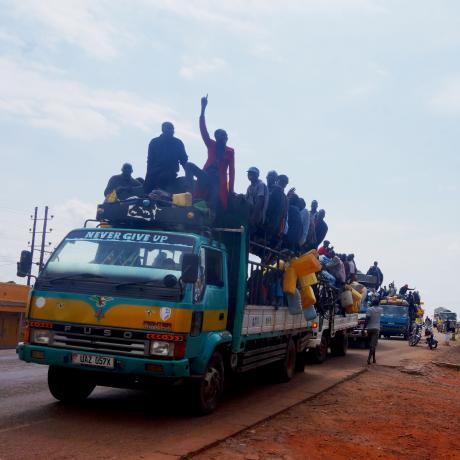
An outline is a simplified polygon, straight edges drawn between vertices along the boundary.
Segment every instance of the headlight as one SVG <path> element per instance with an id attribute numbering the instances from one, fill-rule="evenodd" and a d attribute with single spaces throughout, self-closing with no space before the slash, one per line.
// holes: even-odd
<path id="1" fill-rule="evenodd" d="M 51 343 L 53 338 L 53 331 L 44 329 L 38 329 L 32 328 L 30 334 L 30 341 L 33 343 L 42 344 L 47 345 Z"/>
<path id="2" fill-rule="evenodd" d="M 163 356 L 173 356 L 174 354 L 174 342 L 156 341 L 152 341 L 150 345 L 150 354 L 154 355 Z"/>

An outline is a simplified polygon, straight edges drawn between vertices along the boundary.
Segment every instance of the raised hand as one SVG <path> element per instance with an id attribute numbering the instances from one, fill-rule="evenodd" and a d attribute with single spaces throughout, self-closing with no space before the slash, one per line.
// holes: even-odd
<path id="1" fill-rule="evenodd" d="M 207 96 L 201 98 L 201 106 L 203 112 L 206 108 L 208 103 L 208 95 L 205 95 Z"/>

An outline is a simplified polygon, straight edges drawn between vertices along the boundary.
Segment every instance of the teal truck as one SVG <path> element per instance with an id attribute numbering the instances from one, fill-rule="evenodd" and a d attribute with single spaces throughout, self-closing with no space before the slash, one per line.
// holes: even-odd
<path id="1" fill-rule="evenodd" d="M 303 311 L 266 305 L 267 275 L 275 272 L 281 255 L 267 248 L 260 248 L 269 264 L 249 260 L 250 244 L 244 224 L 214 229 L 206 212 L 195 207 L 164 206 L 150 200 L 134 199 L 118 203 L 99 205 L 96 222 L 86 222 L 84 227 L 70 231 L 51 256 L 35 282 L 27 312 L 24 339 L 16 348 L 21 360 L 48 366 L 48 385 L 53 396 L 66 403 L 87 398 L 97 385 L 125 388 L 148 388 L 155 382 L 183 382 L 189 394 L 188 400 L 199 414 L 208 414 L 216 408 L 229 374 L 244 372 L 271 364 L 275 378 L 282 382 L 290 380 L 296 368 L 302 368 L 308 335 Z M 18 274 L 29 274 L 31 258 L 25 254 L 18 266 Z"/>

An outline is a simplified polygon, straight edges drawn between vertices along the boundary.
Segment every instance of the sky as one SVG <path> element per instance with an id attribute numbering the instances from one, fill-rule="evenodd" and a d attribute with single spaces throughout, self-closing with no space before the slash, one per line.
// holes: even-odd
<path id="1" fill-rule="evenodd" d="M 375 259 L 379 262 L 386 284 L 393 279 L 398 287 L 406 283 L 420 291 L 428 312 L 441 305 L 460 312 L 457 289 L 460 248 L 460 169 L 458 128 L 460 119 L 460 3 L 454 0 L 278 0 L 0 0 L 0 179 L 4 189 L 0 197 L 0 281 L 19 280 L 15 275 L 17 258 L 29 240 L 30 216 L 35 206 L 49 206 L 54 217 L 49 238 L 53 248 L 68 231 L 94 216 L 109 177 L 118 173 L 124 161 L 133 163 L 135 177 L 144 176 L 149 139 L 158 135 L 162 121 L 173 121 L 192 161 L 202 166 L 207 154 L 197 131 L 201 96 L 209 93 L 208 129 L 225 128 L 236 153 L 236 190 L 243 193 L 248 185 L 245 170 L 256 165 L 264 176 L 272 168 L 289 176 L 291 184 L 308 203 L 315 198 L 326 211 L 328 238 L 339 252 L 355 253 L 358 268 L 365 272 Z"/>

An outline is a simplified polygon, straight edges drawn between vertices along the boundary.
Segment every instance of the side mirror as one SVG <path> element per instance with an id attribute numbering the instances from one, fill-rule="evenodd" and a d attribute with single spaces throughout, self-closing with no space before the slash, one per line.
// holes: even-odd
<path id="1" fill-rule="evenodd" d="M 21 253 L 20 260 L 17 264 L 17 276 L 20 277 L 25 277 L 29 275 L 30 275 L 32 267 L 32 255 L 31 251 L 23 250 Z"/>
<path id="2" fill-rule="evenodd" d="M 194 283 L 197 281 L 200 261 L 200 256 L 193 254 L 183 254 L 181 278 L 184 283 Z"/>

